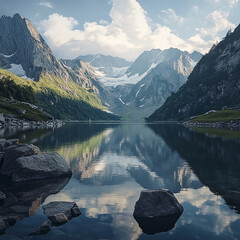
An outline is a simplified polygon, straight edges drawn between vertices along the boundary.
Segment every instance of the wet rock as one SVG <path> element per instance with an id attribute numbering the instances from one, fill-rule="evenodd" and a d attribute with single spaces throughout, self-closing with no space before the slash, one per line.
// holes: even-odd
<path id="1" fill-rule="evenodd" d="M 40 226 L 33 231 L 33 232 L 29 234 L 29 236 L 33 236 L 46 234 L 51 231 L 52 227 L 52 226 L 51 222 L 47 221 L 48 222 L 45 222 Z"/>
<path id="2" fill-rule="evenodd" d="M 0 152 L 0 169 L 1 169 L 3 162 L 3 152 Z"/>
<path id="3" fill-rule="evenodd" d="M 12 169 L 12 181 L 15 182 L 27 181 L 31 180 L 35 180 L 47 178 L 51 178 L 63 176 L 69 176 L 73 173 L 72 172 L 67 162 L 57 153 L 53 153 L 49 154 L 42 154 L 23 157 L 16 159 L 14 166 Z M 0 170 L 3 170 L 3 166 L 2 169 Z"/>
<path id="4" fill-rule="evenodd" d="M 19 143 L 19 139 L 7 139 L 9 140 L 4 139 L 0 139 L 0 152 L 6 151 L 5 150 L 6 148 L 13 145 L 17 145 Z"/>
<path id="5" fill-rule="evenodd" d="M 58 213 L 54 215 L 52 215 L 48 217 L 49 219 L 52 223 L 52 224 L 57 225 L 62 225 L 68 222 L 69 221 L 67 217 L 64 213 Z"/>
<path id="6" fill-rule="evenodd" d="M 154 234 L 160 232 L 165 232 L 171 230 L 175 225 L 175 224 L 183 212 L 183 208 L 177 200 L 171 191 L 167 190 L 145 190 L 141 192 L 139 200 L 136 202 L 134 211 L 133 215 L 136 220 L 143 231 L 148 234 Z"/>
<path id="7" fill-rule="evenodd" d="M 8 228 L 16 224 L 16 222 L 20 219 L 16 216 L 6 216 L 2 218 L 7 228 Z"/>
<path id="8" fill-rule="evenodd" d="M 18 159 L 20 157 L 34 155 L 39 153 L 40 152 L 39 148 L 31 144 L 30 145 L 26 144 L 21 144 L 19 145 L 15 145 L 7 147 L 4 153 L 3 159 L 4 157 L 4 159 L 0 173 L 4 175 L 11 176 L 16 170 L 16 159 Z"/>
<path id="9" fill-rule="evenodd" d="M 5 232 L 6 228 L 6 226 L 3 220 L 2 219 L 1 217 L 0 220 L 0 234 L 3 234 Z"/>
<path id="10" fill-rule="evenodd" d="M 4 221 L 6 225 L 11 226 L 14 221 L 19 219 L 21 220 L 26 217 L 32 216 L 39 209 L 41 205 L 48 196 L 52 194 L 56 194 L 69 182 L 70 178 L 54 178 L 50 180 L 52 181 L 46 180 L 42 180 L 29 182 L 15 183 L 8 183 L 4 181 L 4 184 L 0 182 L 0 190 L 4 191 L 6 195 L 6 199 L 4 203 L 0 208 L 0 215 Z"/>
<path id="11" fill-rule="evenodd" d="M 69 221 L 73 218 L 78 216 L 81 215 L 81 211 L 80 210 L 75 202 L 64 202 L 54 201 L 56 202 L 51 202 L 43 206 L 44 212 L 52 223 L 56 225 L 60 225 Z"/>
<path id="12" fill-rule="evenodd" d="M 6 195 L 2 192 L 0 190 L 0 204 L 1 206 L 4 202 L 6 198 Z"/>

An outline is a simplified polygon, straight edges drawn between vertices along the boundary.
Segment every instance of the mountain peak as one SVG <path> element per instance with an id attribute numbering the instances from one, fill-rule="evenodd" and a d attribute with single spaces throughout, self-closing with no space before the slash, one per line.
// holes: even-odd
<path id="1" fill-rule="evenodd" d="M 18 19 L 16 18 L 24 19 L 24 18 L 21 14 L 17 13 L 16 12 L 13 16 L 13 18 Z"/>
<path id="2" fill-rule="evenodd" d="M 33 79 L 37 81 L 42 73 L 49 73 L 67 80 L 69 76 L 67 72 L 59 61 L 55 57 L 47 44 L 30 21 L 17 13 L 12 17 L 0 17 L 0 30 L 1 28 L 0 37 L 1 40 L 0 45 L 0 67 L 1 67 L 10 71 L 13 70 L 13 66 L 21 69 L 21 73 L 27 77 Z"/>

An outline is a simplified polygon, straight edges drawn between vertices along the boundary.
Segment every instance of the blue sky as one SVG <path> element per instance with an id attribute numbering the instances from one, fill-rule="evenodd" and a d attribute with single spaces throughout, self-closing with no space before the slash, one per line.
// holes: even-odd
<path id="1" fill-rule="evenodd" d="M 230 28 L 234 29 L 240 22 L 240 0 L 67 0 L 54 0 L 50 1 L 34 0 L 0 0 L 0 15 L 7 15 L 11 16 L 15 13 L 19 13 L 30 20 L 37 28 L 50 46 L 58 58 L 73 58 L 80 55 L 101 53 L 103 54 L 117 56 L 132 60 L 134 59 L 145 50 L 149 50 L 155 48 L 165 49 L 171 47 L 175 47 L 189 51 L 197 50 L 206 53 L 213 44 L 222 39 Z"/>

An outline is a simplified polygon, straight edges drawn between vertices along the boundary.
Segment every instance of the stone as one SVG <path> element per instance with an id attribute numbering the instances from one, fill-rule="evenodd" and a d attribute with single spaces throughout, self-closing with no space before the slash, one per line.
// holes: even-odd
<path id="1" fill-rule="evenodd" d="M 20 219 L 16 216 L 5 216 L 2 218 L 7 228 L 8 228 L 16 224 L 16 222 Z"/>
<path id="2" fill-rule="evenodd" d="M 3 234 L 5 231 L 6 230 L 6 226 L 2 218 L 0 218 L 0 234 Z"/>
<path id="3" fill-rule="evenodd" d="M 58 213 L 54 215 L 48 217 L 49 219 L 52 223 L 52 224 L 57 225 L 62 225 L 68 222 L 69 221 L 67 217 L 64 213 Z"/>
<path id="4" fill-rule="evenodd" d="M 143 190 L 140 195 L 140 197 L 138 201 L 137 201 L 135 205 L 134 214 L 133 214 L 135 217 L 144 218 L 162 217 L 172 215 L 178 214 L 182 214 L 183 210 L 183 208 L 179 202 L 177 200 L 171 191 L 167 190 Z"/>
<path id="5" fill-rule="evenodd" d="M 5 118 L 2 113 L 1 115 L 0 113 L 0 122 L 3 123 L 5 122 Z"/>
<path id="6" fill-rule="evenodd" d="M 14 171 L 16 171 L 16 159 L 18 159 L 20 157 L 34 155 L 39 153 L 40 152 L 39 148 L 31 144 L 30 145 L 26 144 L 18 144 L 20 145 L 15 145 L 7 147 L 4 153 L 4 159 L 0 173 L 4 175 L 11 176 Z"/>
<path id="7" fill-rule="evenodd" d="M 47 221 L 48 222 L 45 222 L 40 226 L 34 230 L 34 231 L 27 235 L 32 236 L 41 235 L 46 234 L 51 231 L 52 227 L 52 226 L 51 222 Z"/>
<path id="8" fill-rule="evenodd" d="M 0 152 L 6 151 L 5 150 L 6 148 L 10 146 L 15 145 L 19 143 L 19 140 L 17 139 L 7 139 L 9 140 L 4 139 L 0 139 Z"/>
<path id="9" fill-rule="evenodd" d="M 41 205 L 49 195 L 56 194 L 64 188 L 69 181 L 71 179 L 62 177 L 60 178 L 52 178 L 49 182 L 49 179 L 34 181 L 15 183 L 9 184 L 9 181 L 5 181 L 1 182 L 0 186 L 0 190 L 6 194 L 6 199 L 4 205 L 0 205 L 0 214 L 6 225 L 11 226 L 15 220 L 21 220 L 26 217 L 33 216 L 38 209 L 39 209 Z"/>
<path id="10" fill-rule="evenodd" d="M 56 202 L 51 202 L 43 206 L 44 211 L 44 215 L 45 213 L 51 222 L 52 221 L 55 224 L 64 224 L 61 222 L 63 222 L 67 219 L 69 221 L 73 218 L 78 216 L 81 215 L 81 211 L 80 210 L 75 202 L 66 202 L 54 201 Z M 66 216 L 66 218 L 65 220 L 64 216 Z"/>
<path id="11" fill-rule="evenodd" d="M 12 180 L 13 182 L 17 182 L 35 180 L 41 179 L 52 178 L 63 176 L 68 176 L 72 175 L 72 172 L 67 162 L 57 153 L 52 153 L 48 154 L 43 154 L 35 155 L 24 157 L 20 157 L 15 160 L 14 168 L 13 165 L 11 170 L 12 176 Z M 3 167 L 2 166 L 1 173 L 3 169 Z M 5 160 L 3 165 L 4 167 L 5 162 Z"/>
<path id="12" fill-rule="evenodd" d="M 183 208 L 174 195 L 171 191 L 167 190 L 163 190 L 145 190 L 141 192 L 139 200 L 136 202 L 134 211 L 133 215 L 139 225 L 145 233 L 150 234 L 154 234 L 160 232 L 165 232 L 171 230 L 175 225 L 175 224 L 183 212 Z"/>

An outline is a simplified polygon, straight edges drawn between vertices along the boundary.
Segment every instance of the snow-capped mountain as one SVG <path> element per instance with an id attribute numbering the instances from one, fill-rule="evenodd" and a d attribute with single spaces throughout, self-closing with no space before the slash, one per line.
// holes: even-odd
<path id="1" fill-rule="evenodd" d="M 233 33 L 228 32 L 226 36 L 218 45 L 214 45 L 207 55 L 202 57 L 202 58 L 194 69 L 185 85 L 182 87 L 165 102 L 164 105 L 148 118 L 149 121 L 164 120 L 182 120 L 197 115 L 205 113 L 211 110 L 220 110 L 225 107 L 240 109 L 240 102 L 239 98 L 240 94 L 240 24 L 234 31 Z"/>
<path id="2" fill-rule="evenodd" d="M 148 52 L 145 52 L 137 58 L 137 59 L 126 72 L 130 78 L 137 75 L 139 76 L 140 81 L 134 84 L 130 84 L 122 86 L 118 86 L 114 88 L 115 96 L 118 96 L 120 103 L 119 108 L 115 110 L 123 114 L 127 112 L 135 117 L 139 118 L 143 117 L 152 112 L 165 102 L 166 98 L 172 94 L 170 93 L 176 92 L 186 81 L 195 66 L 202 56 L 200 53 L 196 52 L 190 53 L 173 48 L 162 51 L 160 50 L 152 50 Z M 141 71 L 138 74 L 137 71 Z"/>
<path id="3" fill-rule="evenodd" d="M 80 56 L 76 59 L 84 60 L 83 61 L 88 63 L 99 71 L 98 74 L 101 77 L 105 76 L 108 77 L 117 77 L 124 74 L 127 69 L 131 64 L 132 63 L 127 61 L 127 60 L 117 57 L 110 56 L 106 56 L 101 54 L 96 54 L 98 55 L 90 55 Z"/>

